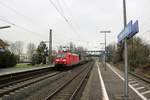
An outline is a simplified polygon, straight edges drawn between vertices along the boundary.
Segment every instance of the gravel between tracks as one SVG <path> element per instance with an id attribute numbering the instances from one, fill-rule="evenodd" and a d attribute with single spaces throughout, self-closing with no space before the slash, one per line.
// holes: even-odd
<path id="1" fill-rule="evenodd" d="M 20 86 L 21 86 L 21 87 L 15 90 L 16 91 L 8 92 L 8 94 L 4 95 L 0 98 L 0 100 L 41 100 L 45 99 L 48 95 L 52 93 L 64 83 L 70 79 L 74 77 L 74 75 L 75 75 L 85 69 L 85 67 L 86 67 L 92 63 L 88 63 L 83 65 L 82 65 L 78 67 L 65 71 L 64 71 L 59 74 L 52 76 L 54 77 L 49 77 L 51 76 L 50 74 L 46 76 L 41 76 L 44 77 L 48 77 L 46 78 L 41 80 L 36 78 L 36 79 L 31 79 L 30 81 L 22 82 L 18 84 L 16 84 L 12 86 L 10 86 L 3 90 L 7 90 L 6 91 L 10 89 L 16 88 Z M 29 83 L 29 85 L 25 85 L 25 84 Z M 35 81 L 35 82 L 32 83 L 31 81 Z M 83 76 L 83 75 L 84 74 L 80 75 Z M 40 76 L 39 78 L 41 78 Z M 36 81 L 37 79 L 38 81 Z M 75 81 L 74 83 L 76 83 Z M 22 86 L 23 84 L 24 86 Z M 31 82 L 31 85 L 30 83 Z"/>

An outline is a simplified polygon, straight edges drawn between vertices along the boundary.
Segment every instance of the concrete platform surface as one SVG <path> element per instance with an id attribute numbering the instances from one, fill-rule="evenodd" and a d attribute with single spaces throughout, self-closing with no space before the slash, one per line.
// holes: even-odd
<path id="1" fill-rule="evenodd" d="M 42 67 L 44 66 L 38 67 L 31 67 L 27 68 L 29 67 L 21 68 L 1 68 L 0 71 L 0 76 L 14 73 L 23 72 L 32 70 L 36 70 L 44 68 L 53 67 L 55 65 L 50 65 L 52 66 L 46 66 Z"/>
<path id="2" fill-rule="evenodd" d="M 104 71 L 104 67 L 103 64 L 97 61 L 96 61 L 95 65 L 94 65 L 92 70 L 91 73 L 91 74 L 87 83 L 85 87 L 81 97 L 80 100 L 124 100 L 124 83 L 122 82 L 124 82 L 120 77 L 119 78 L 117 74 L 112 71 L 110 67 L 107 66 L 107 71 Z M 134 91 L 129 87 L 129 99 L 127 100 L 142 100 L 140 96 Z"/>
<path id="3" fill-rule="evenodd" d="M 111 70 L 110 67 L 107 66 L 107 70 L 105 72 L 104 67 L 102 63 L 98 63 L 98 68 L 99 66 L 102 75 L 105 86 L 108 96 L 109 100 L 124 100 L 124 81 L 119 77 L 118 76 L 118 75 Z M 142 100 L 140 96 L 139 98 L 139 95 L 137 95 L 129 86 L 129 100 Z"/>
<path id="4" fill-rule="evenodd" d="M 80 100 L 102 100 L 102 91 L 100 83 L 100 81 L 97 69 L 96 64 L 93 66 L 92 72 L 91 70 L 91 74 L 88 81 L 83 93 L 82 92 L 82 96 Z"/>

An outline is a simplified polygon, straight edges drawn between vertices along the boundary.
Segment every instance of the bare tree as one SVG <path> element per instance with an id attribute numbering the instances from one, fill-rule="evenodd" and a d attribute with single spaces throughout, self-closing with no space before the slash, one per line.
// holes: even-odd
<path id="1" fill-rule="evenodd" d="M 15 43 L 10 43 L 10 51 L 14 53 L 15 55 L 16 53 L 16 47 Z"/>
<path id="2" fill-rule="evenodd" d="M 24 45 L 23 41 L 16 41 L 15 43 L 11 43 L 10 46 L 10 51 L 14 53 L 15 54 L 20 56 L 22 54 L 23 50 L 23 45 Z"/>
<path id="3" fill-rule="evenodd" d="M 27 46 L 27 54 L 29 55 L 30 61 L 31 59 L 33 54 L 36 49 L 36 47 L 34 43 L 29 43 Z"/>
<path id="4" fill-rule="evenodd" d="M 69 48 L 71 52 L 75 52 L 76 46 L 72 41 L 71 43 L 70 41 Z"/>

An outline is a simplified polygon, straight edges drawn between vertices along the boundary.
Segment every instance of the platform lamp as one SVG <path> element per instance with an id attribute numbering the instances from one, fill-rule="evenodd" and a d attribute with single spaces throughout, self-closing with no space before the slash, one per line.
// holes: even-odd
<path id="1" fill-rule="evenodd" d="M 111 33 L 111 31 L 100 31 L 100 33 L 104 33 L 105 35 L 105 45 L 104 58 L 104 63 L 105 61 L 104 67 L 105 72 L 107 70 L 106 67 L 106 33 Z"/>

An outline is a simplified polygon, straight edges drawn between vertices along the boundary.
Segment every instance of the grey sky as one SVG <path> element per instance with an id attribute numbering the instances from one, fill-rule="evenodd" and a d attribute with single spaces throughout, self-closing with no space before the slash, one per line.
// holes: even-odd
<path id="1" fill-rule="evenodd" d="M 64 20 L 48 0 L 0 0 L 0 19 L 4 19 L 22 27 L 32 31 L 32 33 L 16 27 L 12 26 L 10 29 L 0 30 L 0 38 L 14 42 L 18 40 L 25 41 L 26 44 L 32 42 L 37 44 L 42 40 L 48 40 L 49 28 L 53 28 L 53 47 L 56 48 L 56 46 L 66 44 L 66 46 L 69 42 L 73 42 L 79 46 L 80 45 L 86 47 L 88 46 L 89 49 L 99 49 L 103 47 L 98 44 L 104 42 L 104 34 L 99 33 L 99 31 L 104 30 L 109 30 L 113 33 L 107 34 L 107 39 L 108 43 L 117 42 L 117 36 L 123 27 L 122 6 L 122 0 L 52 0 L 57 6 L 61 12 L 63 12 L 71 24 L 71 26 L 67 24 Z M 133 21 L 139 19 L 140 29 L 139 36 L 142 36 L 142 38 L 150 43 L 149 35 L 150 30 L 149 26 L 150 26 L 150 0 L 127 0 L 127 18 L 128 22 L 133 19 Z M 0 26 L 9 25 L 7 23 L 0 21 Z"/>

